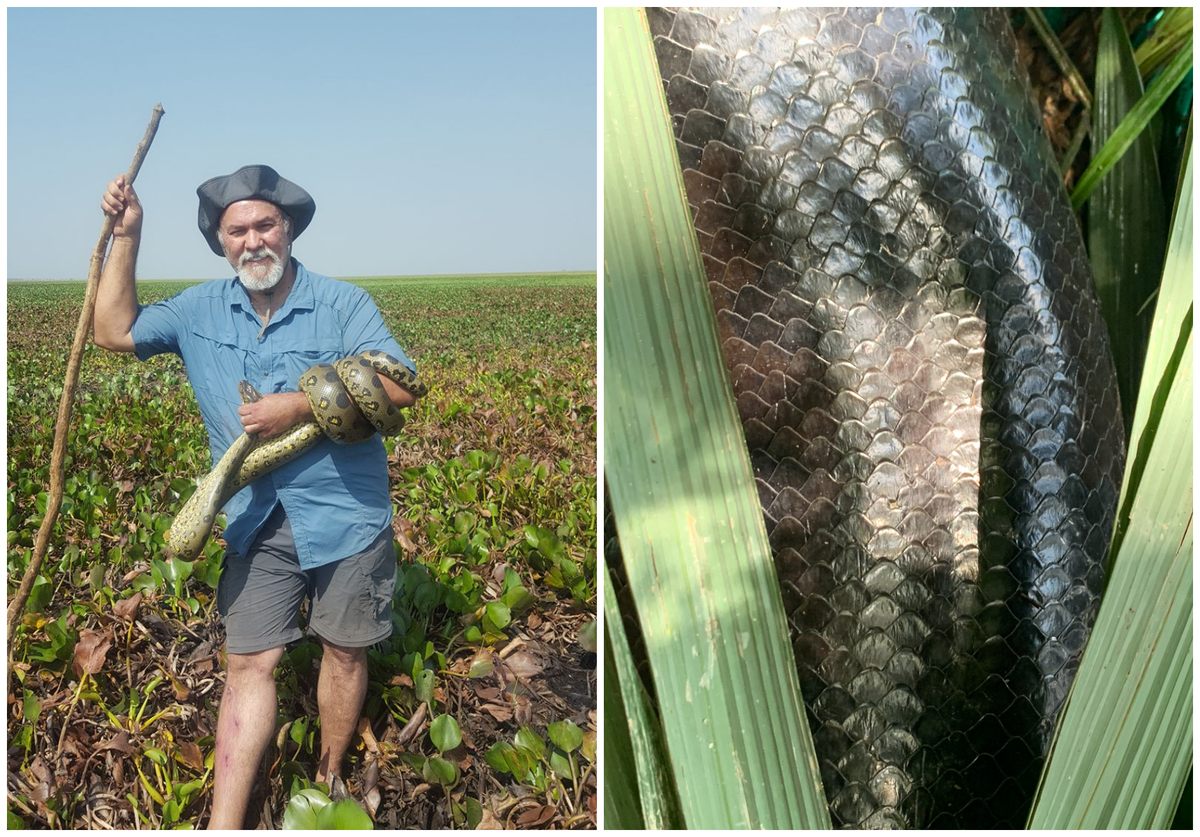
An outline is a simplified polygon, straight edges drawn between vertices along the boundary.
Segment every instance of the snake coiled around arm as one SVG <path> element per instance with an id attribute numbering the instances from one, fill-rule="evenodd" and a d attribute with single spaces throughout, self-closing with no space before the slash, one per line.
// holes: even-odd
<path id="1" fill-rule="evenodd" d="M 168 554 L 188 561 L 198 555 L 208 538 L 217 515 L 228 500 L 244 486 L 307 451 L 324 435 L 338 443 L 361 442 L 377 432 L 387 436 L 397 434 L 404 425 L 404 414 L 392 403 L 377 376 L 384 375 L 419 399 L 427 393 L 426 387 L 403 363 L 382 351 L 370 351 L 340 359 L 333 364 L 316 364 L 300 375 L 299 388 L 307 396 L 315 420 L 298 424 L 280 436 L 260 442 L 253 435 L 242 433 L 232 444 L 215 467 L 198 482 L 197 488 L 175 517 L 166 535 Z M 258 400 L 259 395 L 248 382 L 242 381 L 239 387 L 244 401 Z"/>
<path id="2" fill-rule="evenodd" d="M 833 822 L 846 827 L 1021 827 L 1024 823 L 1050 739 L 1097 610 L 1125 450 L 1113 363 L 1081 236 L 1026 83 L 1006 14 L 992 9 L 648 9 L 686 189 L 793 634 L 797 665 Z"/>

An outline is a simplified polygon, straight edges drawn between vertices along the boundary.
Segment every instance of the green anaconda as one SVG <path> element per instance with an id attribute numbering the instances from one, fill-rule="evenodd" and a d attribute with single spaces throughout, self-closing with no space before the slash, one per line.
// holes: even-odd
<path id="1" fill-rule="evenodd" d="M 1113 364 L 1080 233 L 1038 118 L 1004 11 L 987 9 L 650 9 L 648 13 L 686 188 L 793 635 L 799 676 L 833 821 L 847 827 L 1020 827 L 1024 823 L 1054 727 L 1096 613 L 1125 452 Z"/>
<path id="2" fill-rule="evenodd" d="M 324 435 L 339 443 L 352 443 L 367 439 L 377 431 L 385 436 L 397 434 L 404 424 L 403 413 L 392 403 L 377 376 L 383 374 L 417 398 L 424 396 L 427 389 L 404 364 L 384 352 L 369 351 L 327 364 L 315 364 L 300 375 L 299 388 L 307 396 L 315 420 L 300 423 L 278 437 L 262 441 L 244 432 L 232 443 L 213 470 L 200 479 L 195 491 L 175 517 L 166 537 L 169 554 L 186 560 L 195 557 L 203 547 L 211 532 L 214 520 L 226 502 L 245 485 L 300 455 Z M 248 382 L 242 381 L 238 387 L 245 402 L 261 397 Z"/>

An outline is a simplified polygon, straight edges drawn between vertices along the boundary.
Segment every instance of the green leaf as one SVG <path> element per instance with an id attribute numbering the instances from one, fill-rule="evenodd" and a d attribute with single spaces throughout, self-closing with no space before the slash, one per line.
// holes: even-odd
<path id="1" fill-rule="evenodd" d="M 1095 190 L 1088 204 L 1088 248 L 1101 309 L 1108 327 L 1126 427 L 1131 424 L 1153 309 L 1148 304 L 1160 280 L 1167 231 L 1166 212 L 1160 191 L 1156 144 L 1151 132 L 1143 131 Z M 1093 141 L 1100 146 L 1114 134 L 1121 121 L 1143 94 L 1142 82 L 1123 23 L 1114 8 L 1103 10 L 1096 64 L 1096 105 L 1093 116 Z"/>
<path id="2" fill-rule="evenodd" d="M 569 759 L 567 756 L 555 750 L 550 756 L 549 763 L 552 771 L 561 778 L 569 780 L 573 780 L 574 776 Z"/>
<path id="3" fill-rule="evenodd" d="M 576 724 L 569 720 L 550 723 L 547 727 L 547 733 L 550 739 L 557 747 L 569 754 L 579 748 L 583 740 L 583 733 Z"/>
<path id="4" fill-rule="evenodd" d="M 1168 253 L 1141 384 L 1113 546 L 1112 573 L 1041 778 L 1029 827 L 1041 829 L 1163 829 L 1169 826 L 1189 771 L 1192 755 L 1192 422 L 1193 381 L 1192 300 L 1192 174 L 1189 154 L 1176 206 Z"/>
<path id="5" fill-rule="evenodd" d="M 462 802 L 466 823 L 467 829 L 474 829 L 481 823 L 483 816 L 483 809 L 481 803 L 476 799 L 472 797 L 468 797 Z"/>
<path id="6" fill-rule="evenodd" d="M 289 799 L 284 811 L 284 830 L 309 830 L 317 828 L 317 815 L 320 810 L 330 805 L 331 802 L 327 795 L 318 790 L 309 788 L 298 792 Z"/>
<path id="7" fill-rule="evenodd" d="M 1164 9 L 1164 15 L 1156 24 L 1150 35 L 1136 50 L 1136 61 L 1141 75 L 1147 78 L 1189 43 L 1192 37 L 1193 22 L 1191 6 Z"/>
<path id="8" fill-rule="evenodd" d="M 439 752 L 443 753 L 453 749 L 461 743 L 462 739 L 461 731 L 455 718 L 448 714 L 444 714 L 436 717 L 430 724 L 430 739 Z"/>
<path id="9" fill-rule="evenodd" d="M 533 753 L 539 760 L 545 758 L 546 750 L 546 746 L 545 742 L 539 734 L 529 726 L 522 726 L 518 731 L 515 737 L 515 741 L 518 746 L 526 749 Z"/>
<path id="10" fill-rule="evenodd" d="M 611 578 L 605 565 L 605 626 L 604 685 L 605 821 L 607 826 L 618 829 L 675 829 L 682 827 L 682 817 L 663 742 L 659 719 L 650 712 L 650 702 L 630 652 Z"/>
<path id="11" fill-rule="evenodd" d="M 40 716 L 41 708 L 40 702 L 36 694 L 27 689 L 23 689 L 23 716 L 26 723 L 35 724 Z"/>
<path id="12" fill-rule="evenodd" d="M 485 761 L 497 771 L 510 774 L 519 780 L 524 780 L 533 769 L 537 761 L 535 754 L 526 748 L 512 745 L 506 742 L 496 742 L 485 754 Z"/>
<path id="13" fill-rule="evenodd" d="M 606 483 L 655 682 L 669 685 L 658 692 L 663 732 L 688 828 L 831 828 L 831 823 L 805 718 L 786 620 L 746 448 L 720 351 L 706 279 L 688 209 L 660 78 L 644 12 L 613 7 L 604 12 L 604 247 L 605 437 Z"/>
<path id="14" fill-rule="evenodd" d="M 43 611 L 50 602 L 53 594 L 53 586 L 44 575 L 38 574 L 33 582 L 26 605 L 26 611 L 33 613 Z"/>
<path id="15" fill-rule="evenodd" d="M 315 828 L 319 830 L 373 830 L 373 823 L 369 815 L 356 803 L 350 799 L 345 799 L 337 802 L 333 802 L 317 811 Z"/>
<path id="16" fill-rule="evenodd" d="M 534 602 L 534 598 L 525 587 L 521 585 L 517 585 L 505 591 L 501 597 L 501 602 L 512 611 L 519 611 L 525 609 Z"/>
<path id="17" fill-rule="evenodd" d="M 472 679 L 479 679 L 490 675 L 494 670 L 494 665 L 492 657 L 489 652 L 484 651 L 477 654 L 472 660 L 468 673 L 468 677 Z"/>
<path id="18" fill-rule="evenodd" d="M 433 706 L 434 701 L 434 688 L 436 681 L 436 675 L 434 671 L 429 669 L 423 669 L 414 676 L 414 690 L 418 699 Z"/>
<path id="19" fill-rule="evenodd" d="M 512 768 L 510 752 L 514 749 L 512 745 L 505 742 L 498 742 L 493 744 L 485 754 L 485 761 L 494 769 L 503 773 L 513 773 Z"/>
<path id="20" fill-rule="evenodd" d="M 511 612 L 508 606 L 499 601 L 488 602 L 485 608 L 485 629 L 496 631 L 500 631 L 511 622 Z"/>
<path id="21" fill-rule="evenodd" d="M 422 772 L 423 778 L 428 782 L 450 787 L 457 783 L 459 776 L 459 772 L 457 766 L 445 759 L 438 757 L 428 758 Z"/>
<path id="22" fill-rule="evenodd" d="M 1192 62 L 1191 38 L 1186 45 L 1172 61 L 1125 117 L 1109 139 L 1094 155 L 1091 162 L 1077 183 L 1071 195 L 1072 206 L 1077 210 L 1086 202 L 1101 179 L 1109 173 L 1116 162 L 1146 127 L 1160 107 L 1191 70 Z"/>

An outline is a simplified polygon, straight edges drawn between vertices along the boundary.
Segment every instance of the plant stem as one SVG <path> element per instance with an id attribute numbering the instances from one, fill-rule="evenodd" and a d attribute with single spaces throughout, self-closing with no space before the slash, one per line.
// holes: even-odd
<path id="1" fill-rule="evenodd" d="M 105 215 L 98 243 L 92 254 L 84 300 L 69 357 L 55 429 L 50 470 L 50 485 L 46 512 L 35 541 L 34 553 L 8 609 L 8 634 L 11 651 L 15 629 L 46 554 L 50 535 L 63 499 L 64 470 L 67 436 L 83 352 L 91 329 L 97 287 L 105 255 L 115 224 L 115 216 Z M 145 134 L 137 147 L 130 167 L 125 177 L 127 185 L 132 186 L 156 133 L 159 122 L 164 112 L 161 104 L 155 104 Z"/>

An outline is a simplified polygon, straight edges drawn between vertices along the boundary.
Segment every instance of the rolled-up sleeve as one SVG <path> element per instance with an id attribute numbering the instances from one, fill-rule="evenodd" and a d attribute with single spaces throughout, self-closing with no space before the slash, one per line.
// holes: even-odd
<path id="1" fill-rule="evenodd" d="M 371 349 L 385 352 L 396 358 L 415 374 L 416 370 L 415 364 L 407 355 L 389 331 L 376 304 L 367 292 L 357 289 L 349 308 L 344 327 L 344 338 L 346 355 L 354 355 Z"/>
<path id="2" fill-rule="evenodd" d="M 183 320 L 177 298 L 173 298 L 148 305 L 141 305 L 130 332 L 134 345 L 135 354 L 141 361 L 162 353 L 180 353 L 180 338 L 183 328 Z"/>

